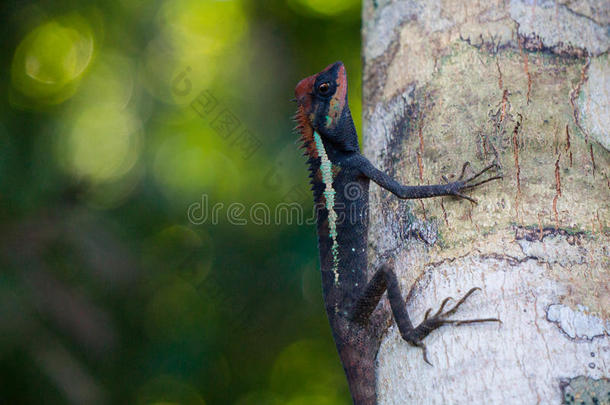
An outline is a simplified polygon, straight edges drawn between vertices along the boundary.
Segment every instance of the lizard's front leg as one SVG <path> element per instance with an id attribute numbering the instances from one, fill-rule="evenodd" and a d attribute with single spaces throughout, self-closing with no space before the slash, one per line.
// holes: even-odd
<path id="1" fill-rule="evenodd" d="M 466 320 L 453 320 L 447 318 L 456 312 L 461 305 L 479 288 L 473 288 L 467 293 L 450 309 L 444 312 L 444 308 L 451 298 L 444 299 L 439 309 L 434 315 L 430 317 L 431 308 L 426 312 L 424 319 L 418 326 L 414 327 L 407 312 L 406 305 L 403 299 L 395 272 L 390 264 L 386 263 L 376 272 L 364 290 L 361 297 L 357 300 L 349 316 L 352 321 L 362 324 L 366 323 L 387 288 L 388 297 L 394 318 L 402 338 L 412 345 L 419 347 L 423 350 L 424 361 L 431 365 L 428 359 L 426 348 L 422 341 L 428 334 L 442 326 L 451 324 L 456 326 L 467 324 L 485 322 L 502 322 L 496 318 L 485 318 Z"/>
<path id="2" fill-rule="evenodd" d="M 470 165 L 467 161 L 463 166 L 462 171 L 457 181 L 449 182 L 444 175 L 445 184 L 417 186 L 409 186 L 401 184 L 385 173 L 374 167 L 372 163 L 362 155 L 354 157 L 355 163 L 363 175 L 402 199 L 417 199 L 441 196 L 453 196 L 470 200 L 476 204 L 476 200 L 462 193 L 466 191 L 488 182 L 495 180 L 502 179 L 501 175 L 492 176 L 482 180 L 479 179 L 482 175 L 499 166 L 495 163 L 488 166 L 471 176 L 466 176 L 466 170 Z"/>

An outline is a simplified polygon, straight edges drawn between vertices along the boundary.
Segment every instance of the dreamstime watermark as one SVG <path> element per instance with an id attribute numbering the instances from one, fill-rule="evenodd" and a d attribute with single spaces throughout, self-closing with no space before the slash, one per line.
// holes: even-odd
<path id="1" fill-rule="evenodd" d="M 258 225 L 311 225 L 316 223 L 321 210 L 327 208 L 324 203 L 318 203 L 307 207 L 296 202 L 282 202 L 272 206 L 261 201 L 248 206 L 240 202 L 233 202 L 229 203 L 219 202 L 211 203 L 208 194 L 203 194 L 200 200 L 189 205 L 186 215 L 189 222 L 194 225 L 210 224 L 214 226 L 224 222 L 237 226 L 244 226 L 249 224 Z M 367 218 L 370 208 L 369 204 L 356 204 L 352 203 L 362 197 L 364 191 L 361 184 L 354 182 L 348 184 L 344 190 L 344 195 L 335 197 L 336 201 L 332 208 L 337 214 L 336 224 L 340 225 L 346 221 L 351 224 L 360 223 Z"/>
<path id="2" fill-rule="evenodd" d="M 194 225 L 210 224 L 215 225 L 226 222 L 232 225 L 243 226 L 250 224 L 259 225 L 279 225 L 283 224 L 292 225 L 301 225 L 305 224 L 310 225 L 315 223 L 315 208 L 313 214 L 306 216 L 304 207 L 300 204 L 295 202 L 291 203 L 279 203 L 273 209 L 270 205 L 261 202 L 255 203 L 248 207 L 244 204 L 239 202 L 234 202 L 227 204 L 220 202 L 210 204 L 208 195 L 203 194 L 200 201 L 195 202 L 190 205 L 187 210 L 187 218 L 190 223 Z"/>
<path id="3" fill-rule="evenodd" d="M 262 146 L 262 142 L 254 133 L 244 126 L 238 116 L 215 96 L 210 89 L 205 89 L 197 94 L 191 101 L 189 105 L 200 117 L 206 121 L 219 137 L 229 144 L 229 146 L 238 148 L 243 159 L 247 160 L 254 156 Z M 267 189 L 283 193 L 282 200 L 287 201 L 303 201 L 306 194 L 301 183 L 285 186 L 288 184 L 283 174 L 281 165 L 276 162 L 267 171 L 262 180 L 262 185 Z M 191 66 L 187 66 L 171 80 L 171 90 L 174 95 L 180 97 L 189 97 L 193 91 L 193 86 L 190 76 L 192 72 Z"/>
<path id="4" fill-rule="evenodd" d="M 262 145 L 261 140 L 242 124 L 241 121 L 233 111 L 221 102 L 212 94 L 211 90 L 205 89 L 196 95 L 194 99 L 191 101 L 190 106 L 199 116 L 208 122 L 210 127 L 225 141 L 229 143 L 230 146 L 239 148 L 243 159 L 247 160 L 255 154 Z M 182 97 L 188 96 L 192 91 L 192 83 L 188 77 L 192 70 L 190 66 L 188 66 L 172 80 L 171 87 L 173 94 Z"/>

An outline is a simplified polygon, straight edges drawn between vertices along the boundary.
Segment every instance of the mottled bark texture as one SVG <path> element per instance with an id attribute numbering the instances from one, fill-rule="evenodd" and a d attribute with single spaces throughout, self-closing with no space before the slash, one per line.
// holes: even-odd
<path id="1" fill-rule="evenodd" d="M 374 185 L 371 191 L 370 259 L 393 255 L 409 310 L 416 324 L 429 306 L 436 308 L 445 296 L 460 296 L 474 286 L 482 287 L 454 316 L 462 319 L 498 316 L 504 322 L 442 328 L 425 339 L 433 367 L 424 363 L 421 351 L 403 342 L 395 325 L 388 328 L 378 355 L 377 380 L 379 404 L 462 404 L 607 403 L 610 399 L 610 228 L 610 137 L 609 38 L 610 8 L 608 0 L 517 0 L 507 1 L 421 0 L 364 0 L 364 148 L 368 159 L 406 184 L 440 183 L 442 174 L 458 173 L 464 160 L 480 168 L 496 159 L 501 164 L 504 181 L 490 183 L 470 192 L 480 204 L 448 198 L 403 203 Z"/>

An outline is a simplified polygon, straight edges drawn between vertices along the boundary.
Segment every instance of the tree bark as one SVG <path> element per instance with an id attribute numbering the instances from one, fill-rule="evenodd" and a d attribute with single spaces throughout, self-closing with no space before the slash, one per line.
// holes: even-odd
<path id="1" fill-rule="evenodd" d="M 414 324 L 420 322 L 427 308 L 436 308 L 446 296 L 459 297 L 475 285 L 482 288 L 453 317 L 457 319 L 500 317 L 502 324 L 486 323 L 439 329 L 425 339 L 432 367 L 424 363 L 421 351 L 403 342 L 395 325 L 389 328 L 378 353 L 377 380 L 379 404 L 548 403 L 608 403 L 610 399 L 610 231 L 608 224 L 610 201 L 610 89 L 609 38 L 610 6 L 607 0 L 421 1 L 364 0 L 364 147 L 367 158 L 405 184 L 439 184 L 442 174 L 458 173 L 466 160 L 477 170 L 496 160 L 505 178 L 477 188 L 469 194 L 478 200 L 478 205 L 451 198 L 404 202 L 373 186 L 371 192 L 371 261 L 391 253 L 396 259 L 396 269 Z"/>

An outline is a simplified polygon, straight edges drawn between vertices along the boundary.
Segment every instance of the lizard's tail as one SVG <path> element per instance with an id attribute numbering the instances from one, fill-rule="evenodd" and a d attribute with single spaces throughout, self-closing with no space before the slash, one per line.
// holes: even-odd
<path id="1" fill-rule="evenodd" d="M 377 405 L 376 384 L 376 376 L 375 363 L 378 346 L 372 342 L 366 342 L 370 344 L 357 345 L 359 347 L 343 347 L 340 352 L 348 382 L 351 395 L 355 405 Z"/>

